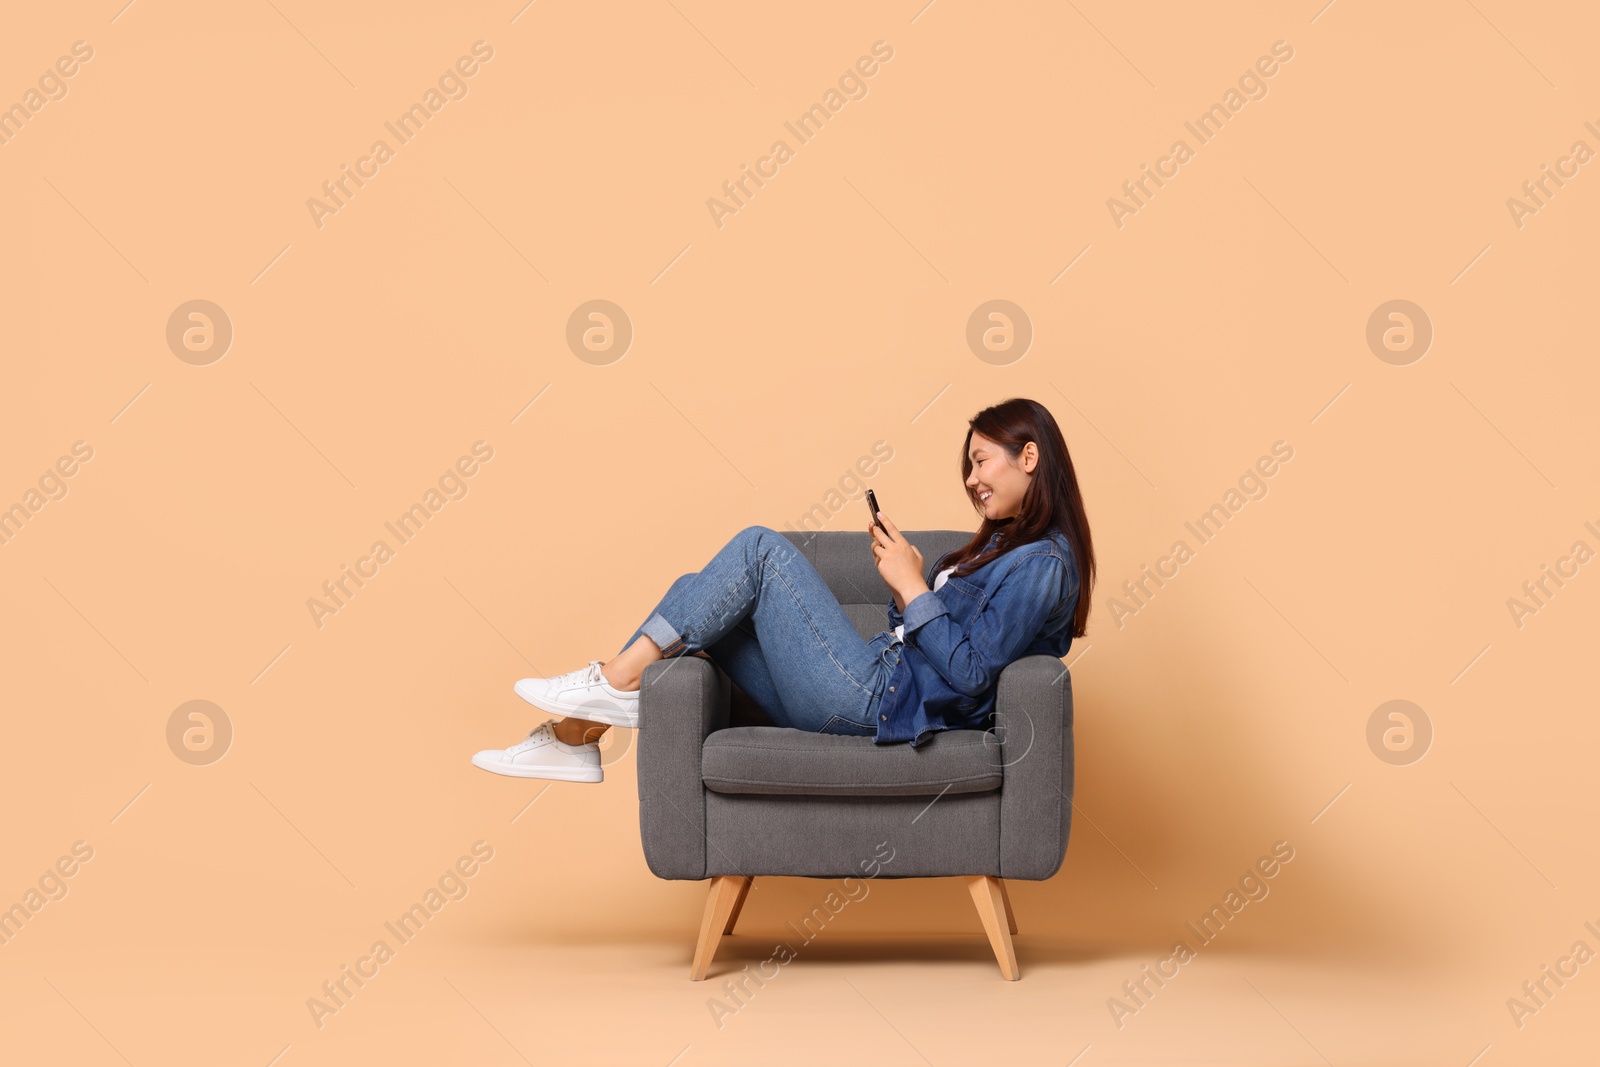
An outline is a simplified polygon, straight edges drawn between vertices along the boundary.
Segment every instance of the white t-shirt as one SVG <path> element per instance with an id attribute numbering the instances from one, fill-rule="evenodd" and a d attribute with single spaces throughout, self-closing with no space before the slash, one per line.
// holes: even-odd
<path id="1" fill-rule="evenodd" d="M 936 591 L 943 585 L 948 577 L 956 568 L 955 565 L 944 569 L 939 572 L 935 579 L 932 589 Z M 894 632 L 897 640 L 903 641 L 903 625 L 899 625 L 894 628 Z"/>

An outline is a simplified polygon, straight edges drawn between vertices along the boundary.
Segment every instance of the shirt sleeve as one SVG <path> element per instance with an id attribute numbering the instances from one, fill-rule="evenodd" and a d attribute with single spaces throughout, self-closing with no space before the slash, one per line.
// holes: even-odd
<path id="1" fill-rule="evenodd" d="M 897 606 L 892 592 L 887 603 L 887 612 L 890 631 L 904 625 L 904 615 Z M 933 580 L 930 576 L 936 574 L 939 566 L 949 554 L 948 552 L 939 557 L 924 576 L 925 584 L 931 584 Z"/>
<path id="2" fill-rule="evenodd" d="M 1015 659 L 1034 638 L 1067 591 L 1069 576 L 1066 562 L 1054 554 L 1029 555 L 1005 574 L 964 629 L 958 625 L 940 599 L 931 592 L 919 595 L 908 603 L 904 613 L 905 641 L 919 649 L 952 688 L 969 697 L 981 697 L 997 679 L 1001 670 Z"/>

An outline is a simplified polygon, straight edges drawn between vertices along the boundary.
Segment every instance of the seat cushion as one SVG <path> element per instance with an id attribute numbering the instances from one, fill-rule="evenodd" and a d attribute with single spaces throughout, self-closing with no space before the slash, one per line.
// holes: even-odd
<path id="1" fill-rule="evenodd" d="M 750 726 L 714 730 L 703 743 L 702 776 L 706 788 L 724 794 L 770 794 L 888 796 L 988 792 L 1002 785 L 1001 750 L 987 732 L 974 730 L 942 730 L 917 750 L 903 744 L 878 746 L 871 738 L 817 733 L 784 727 Z"/>

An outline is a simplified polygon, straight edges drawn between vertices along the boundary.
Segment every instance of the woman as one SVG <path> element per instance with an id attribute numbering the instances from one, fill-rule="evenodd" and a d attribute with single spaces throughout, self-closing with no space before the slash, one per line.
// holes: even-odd
<path id="1" fill-rule="evenodd" d="M 615 657 L 555 677 L 522 679 L 514 691 L 554 716 L 509 749 L 477 752 L 473 765 L 508 776 L 598 783 L 603 778 L 597 740 L 609 726 L 637 727 L 643 668 L 660 658 L 690 653 L 708 656 L 779 726 L 922 745 L 937 730 L 989 726 L 1000 670 L 1022 656 L 1041 653 L 1061 657 L 1085 629 L 1095 571 L 1092 543 L 1074 468 L 1058 425 L 1045 407 L 1029 399 L 1013 398 L 983 410 L 970 420 L 960 464 L 968 497 L 983 519 L 971 542 L 935 561 L 944 565 L 928 588 L 923 556 L 880 511 L 885 529 L 868 523 L 877 569 L 893 595 L 886 608 L 891 628 L 863 640 L 813 566 L 785 536 L 760 525 L 744 529 L 715 554 L 702 572 L 681 576 Z"/>

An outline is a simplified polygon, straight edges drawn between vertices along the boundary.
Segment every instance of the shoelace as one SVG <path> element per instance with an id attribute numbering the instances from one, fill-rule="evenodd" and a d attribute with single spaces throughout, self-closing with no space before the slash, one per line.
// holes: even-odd
<path id="1" fill-rule="evenodd" d="M 555 740 L 551 720 L 546 720 L 531 730 L 527 738 L 507 751 L 512 754 L 517 754 L 544 743 L 549 740 Z"/>
<path id="2" fill-rule="evenodd" d="M 550 688 L 565 687 L 573 685 L 592 683 L 603 677 L 600 671 L 600 660 L 592 661 L 585 667 L 553 677 L 549 680 Z"/>

